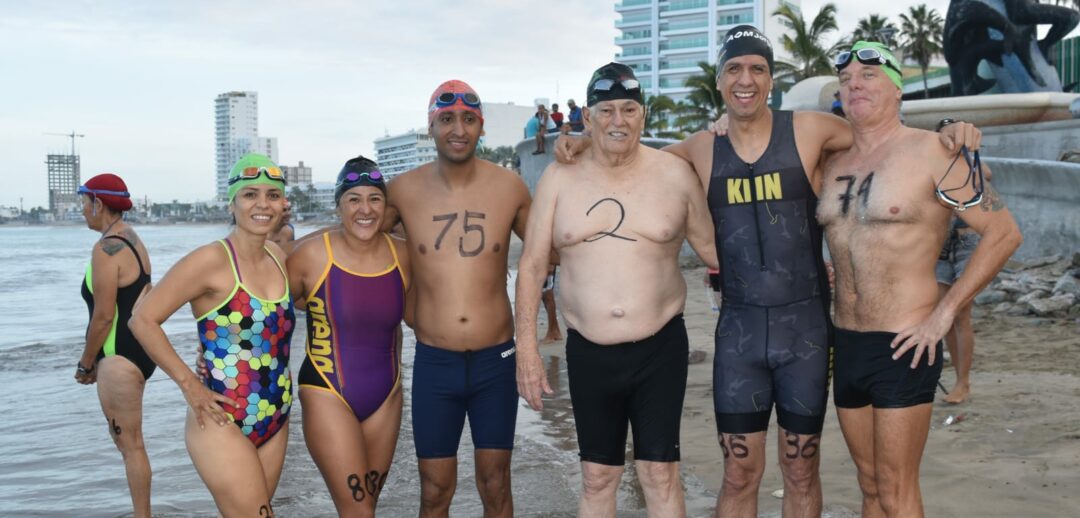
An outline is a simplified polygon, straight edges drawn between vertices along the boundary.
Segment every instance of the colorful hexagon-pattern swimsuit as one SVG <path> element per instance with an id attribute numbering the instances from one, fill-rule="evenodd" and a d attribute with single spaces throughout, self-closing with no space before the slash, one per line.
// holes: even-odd
<path id="1" fill-rule="evenodd" d="M 197 319 L 199 337 L 205 351 L 204 355 L 210 375 L 205 382 L 209 388 L 238 402 L 237 408 L 222 407 L 257 448 L 271 438 L 286 423 L 292 402 L 292 384 L 289 362 L 290 341 L 295 321 L 295 315 L 286 277 L 284 296 L 276 300 L 263 300 L 251 294 L 244 286 L 236 265 L 235 252 L 229 240 L 220 240 L 220 244 L 226 248 L 235 280 L 233 292 L 221 305 Z M 267 250 L 284 276 L 285 272 L 277 258 Z"/>

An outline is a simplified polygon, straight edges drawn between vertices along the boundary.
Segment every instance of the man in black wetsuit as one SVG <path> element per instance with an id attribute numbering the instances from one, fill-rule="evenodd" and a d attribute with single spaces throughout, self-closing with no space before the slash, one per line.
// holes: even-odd
<path id="1" fill-rule="evenodd" d="M 822 179 L 818 164 L 824 154 L 849 148 L 853 141 L 850 125 L 840 117 L 818 112 L 771 111 L 766 102 L 773 87 L 771 43 L 755 28 L 744 24 L 729 31 L 718 57 L 717 87 L 723 97 L 731 121 L 728 135 L 720 137 L 704 131 L 664 149 L 692 163 L 708 196 L 720 263 L 721 289 L 724 299 L 715 337 L 714 376 L 714 404 L 719 437 L 725 460 L 725 474 L 717 505 L 717 516 L 757 516 L 757 494 L 765 463 L 765 435 L 774 404 L 777 408 L 784 489 L 784 517 L 820 516 L 822 508 L 818 450 L 826 405 L 831 339 L 828 279 L 822 255 L 822 231 L 814 216 Z M 980 134 L 969 124 L 952 124 L 940 141 L 955 150 L 963 143 L 976 147 Z M 568 161 L 589 143 L 583 139 L 562 139 L 556 146 L 557 158 Z"/>

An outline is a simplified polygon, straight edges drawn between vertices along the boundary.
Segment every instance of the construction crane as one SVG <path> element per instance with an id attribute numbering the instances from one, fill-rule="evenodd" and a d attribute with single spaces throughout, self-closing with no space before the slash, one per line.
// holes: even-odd
<path id="1" fill-rule="evenodd" d="M 86 136 L 83 134 L 77 134 L 73 129 L 70 133 L 44 133 L 44 135 L 57 136 L 69 137 L 71 140 L 71 155 L 74 156 L 76 155 L 75 148 L 75 137 L 83 138 Z"/>

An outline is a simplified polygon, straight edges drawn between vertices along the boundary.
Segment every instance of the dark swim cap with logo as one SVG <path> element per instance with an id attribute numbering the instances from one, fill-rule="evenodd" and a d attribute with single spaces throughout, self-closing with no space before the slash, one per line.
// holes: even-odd
<path id="1" fill-rule="evenodd" d="M 633 100 L 644 106 L 644 96 L 633 69 L 621 63 L 611 62 L 597 69 L 590 80 L 587 88 L 586 105 L 593 106 L 599 102 L 626 99 Z M 608 80 L 613 83 L 606 89 L 596 87 L 599 81 Z M 624 81 L 632 81 L 639 86 L 633 88 L 626 88 Z"/>
<path id="2" fill-rule="evenodd" d="M 717 57 L 717 74 L 719 75 L 723 68 L 724 63 L 731 58 L 748 55 L 756 55 L 764 57 L 768 63 L 770 75 L 774 70 L 774 59 L 771 44 L 767 37 L 752 25 L 740 25 L 728 31 L 724 38 L 722 46 Z"/>

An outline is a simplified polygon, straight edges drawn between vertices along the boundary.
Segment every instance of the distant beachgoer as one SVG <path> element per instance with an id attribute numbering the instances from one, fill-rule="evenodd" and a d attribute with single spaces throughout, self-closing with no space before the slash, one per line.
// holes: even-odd
<path id="1" fill-rule="evenodd" d="M 189 405 L 185 428 L 185 443 L 198 473 L 210 491 L 222 516 L 273 516 L 271 500 L 280 478 L 288 438 L 288 418 L 292 403 L 292 379 L 289 367 L 290 341 L 296 319 L 284 263 L 285 253 L 266 237 L 276 229 L 285 206 L 285 182 L 280 168 L 264 155 L 247 154 L 233 166 L 228 179 L 229 208 L 236 224 L 227 238 L 204 245 L 181 259 L 142 301 L 131 319 L 131 328 L 152 359 L 179 385 Z M 177 354 L 160 325 L 187 302 L 196 318 L 198 333 L 210 371 L 204 384 Z"/>
<path id="2" fill-rule="evenodd" d="M 832 114 L 836 115 L 840 117 L 844 117 L 844 113 L 842 104 L 840 100 L 839 91 L 835 91 L 834 94 L 834 100 L 832 101 L 830 110 Z"/>
<path id="3" fill-rule="evenodd" d="M 342 226 L 322 234 L 322 239 L 307 240 L 288 257 L 290 291 L 296 295 L 296 305 L 307 310 L 307 351 L 298 375 L 305 442 L 328 487 L 339 516 L 374 516 L 377 502 L 393 459 L 402 417 L 403 400 L 401 386 L 400 329 L 410 277 L 408 248 L 381 230 L 387 204 L 385 180 L 374 162 L 359 156 L 346 162 L 335 185 L 335 204 Z"/>
<path id="4" fill-rule="evenodd" d="M 437 150 L 437 160 L 403 173 L 389 182 L 384 231 L 400 221 L 404 226 L 413 275 L 410 299 L 415 298 L 415 306 L 404 317 L 415 329 L 416 345 L 412 391 L 412 425 L 421 482 L 421 516 L 447 516 L 457 486 L 458 449 L 465 420 L 469 420 L 474 449 L 475 478 L 486 518 L 512 517 L 511 462 L 518 404 L 515 376 L 515 349 L 512 311 L 506 288 L 511 231 L 522 238 L 531 200 L 527 186 L 517 174 L 474 156 L 484 123 L 482 103 L 474 90 L 463 82 L 454 80 L 439 85 L 428 101 L 428 125 Z"/>
<path id="5" fill-rule="evenodd" d="M 540 123 L 538 115 L 538 112 L 536 112 L 528 119 L 524 128 L 524 135 L 525 139 L 533 138 L 537 136 L 540 131 Z"/>
<path id="6" fill-rule="evenodd" d="M 566 350 L 570 392 L 580 452 L 583 488 L 578 516 L 615 516 L 617 489 L 624 469 L 627 433 L 632 426 L 635 464 L 650 516 L 685 516 L 685 505 L 679 471 L 679 430 L 688 372 L 688 337 L 682 314 L 686 300 L 686 286 L 677 261 L 684 238 L 709 265 L 716 267 L 716 254 L 704 191 L 689 165 L 670 154 L 648 148 L 639 142 L 645 119 L 644 95 L 632 69 L 617 62 L 600 67 L 589 82 L 587 115 L 595 143 L 576 164 L 551 163 L 539 180 L 519 266 L 516 296 L 519 391 L 533 409 L 542 409 L 541 395 L 552 393 L 535 337 L 538 299 L 552 248 L 558 251 L 562 275 L 559 297 L 568 329 Z"/>
<path id="7" fill-rule="evenodd" d="M 564 123 L 559 129 L 559 133 L 562 135 L 569 135 L 571 131 L 571 125 L 568 123 Z"/>
<path id="8" fill-rule="evenodd" d="M 970 373 L 973 362 L 975 343 L 972 319 L 972 311 L 973 303 L 969 301 L 957 311 L 953 324 L 944 337 L 956 375 L 956 380 L 953 387 L 944 398 L 946 402 L 956 404 L 964 402 L 970 394 Z M 944 244 L 935 269 L 940 295 L 943 298 L 954 283 L 960 278 L 980 240 L 980 236 L 959 218 L 954 218 L 947 238 Z"/>
<path id="9" fill-rule="evenodd" d="M 542 290 L 541 301 L 546 311 L 547 323 L 547 330 L 545 336 L 541 339 L 541 343 L 551 343 L 562 339 L 562 333 L 558 322 L 555 295 L 555 288 L 557 273 L 557 265 L 549 265 L 548 272 Z"/>
<path id="10" fill-rule="evenodd" d="M 109 434 L 122 454 L 135 517 L 151 516 L 151 469 L 143 441 L 142 424 L 143 395 L 146 383 L 156 367 L 129 328 L 128 321 L 139 298 L 150 286 L 151 265 L 147 249 L 132 227 L 124 221 L 122 213 L 132 208 L 131 196 L 124 181 L 118 176 L 106 173 L 92 177 L 78 189 L 82 202 L 84 217 L 89 228 L 101 233 L 101 239 L 95 243 L 81 288 L 82 297 L 87 305 L 90 316 L 83 353 L 77 364 L 75 380 L 83 384 L 97 383 L 98 397 L 108 425 Z"/>
<path id="11" fill-rule="evenodd" d="M 549 129 L 549 124 L 552 124 L 546 106 L 538 103 L 536 117 L 538 121 L 538 130 L 535 136 L 536 142 L 536 150 L 531 154 L 535 155 L 542 154 L 545 152 L 545 136 Z"/>
<path id="12" fill-rule="evenodd" d="M 556 129 L 561 129 L 564 122 L 564 114 L 559 111 L 559 106 L 557 103 L 553 103 L 551 107 L 550 117 L 554 124 Z"/>
<path id="13" fill-rule="evenodd" d="M 285 208 L 279 226 L 275 232 L 271 234 L 268 240 L 272 241 L 282 248 L 286 253 L 290 253 L 294 245 L 295 233 L 295 228 L 291 221 L 292 212 L 290 203 L 286 200 Z"/>
<path id="14" fill-rule="evenodd" d="M 578 107 L 573 99 L 569 99 L 567 105 L 570 111 L 567 116 L 567 121 L 570 125 L 573 132 L 580 132 L 584 131 L 584 123 L 582 117 L 582 111 L 580 107 Z"/>

